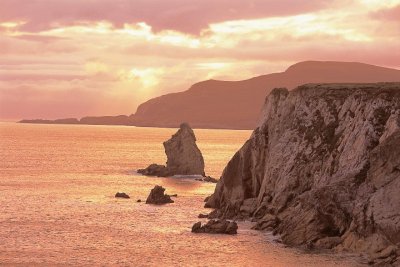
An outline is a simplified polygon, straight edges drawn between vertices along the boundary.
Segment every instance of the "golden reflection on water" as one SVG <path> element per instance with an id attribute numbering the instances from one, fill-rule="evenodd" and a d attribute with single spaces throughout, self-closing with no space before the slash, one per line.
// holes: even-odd
<path id="1" fill-rule="evenodd" d="M 240 223 L 238 236 L 193 235 L 190 230 L 193 223 L 198 221 L 197 214 L 210 212 L 203 208 L 205 197 L 214 191 L 215 184 L 201 182 L 185 178 L 168 178 L 146 177 L 135 174 L 135 170 L 154 162 L 163 164 L 166 160 L 162 143 L 174 133 L 177 129 L 141 128 L 117 126 L 47 125 L 0 123 L 0 201 L 1 205 L 0 220 L 0 265 L 80 265 L 165 266 L 274 266 L 358 266 L 352 258 L 330 255 L 306 254 L 269 241 L 271 237 L 267 234 L 250 230 L 251 223 Z M 199 146 L 203 153 L 206 165 L 206 174 L 219 177 L 225 165 L 250 135 L 251 131 L 207 130 L 195 130 Z M 145 201 L 150 190 L 157 184 L 164 186 L 169 194 L 178 194 L 175 203 L 161 206 L 147 205 L 143 202 L 137 203 L 138 199 Z M 126 192 L 132 199 L 114 199 L 115 192 Z"/>

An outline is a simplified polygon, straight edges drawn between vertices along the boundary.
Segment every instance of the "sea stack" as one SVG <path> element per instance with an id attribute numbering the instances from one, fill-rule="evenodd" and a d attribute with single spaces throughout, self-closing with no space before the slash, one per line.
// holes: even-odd
<path id="1" fill-rule="evenodd" d="M 192 129 L 187 123 L 182 123 L 178 131 L 168 140 L 163 143 L 167 157 L 167 161 L 166 166 L 156 164 L 152 164 L 145 169 L 139 169 L 138 172 L 145 175 L 166 177 L 164 176 L 183 175 L 200 175 L 205 176 L 204 167 L 204 160 L 200 150 L 199 149 L 196 144 L 196 138 Z"/>
<path id="2" fill-rule="evenodd" d="M 255 228 L 262 230 L 266 229 L 280 235 L 284 243 L 295 246 L 341 250 L 368 254 L 371 264 L 392 264 L 398 266 L 400 262 L 400 83 L 378 83 L 376 84 L 312 84 L 301 86 L 290 92 L 285 89 L 274 89 L 267 98 L 263 108 L 262 119 L 250 138 L 233 157 L 226 167 L 213 195 L 206 201 L 206 207 L 215 208 L 214 214 L 221 218 L 252 218 L 258 222 Z"/>

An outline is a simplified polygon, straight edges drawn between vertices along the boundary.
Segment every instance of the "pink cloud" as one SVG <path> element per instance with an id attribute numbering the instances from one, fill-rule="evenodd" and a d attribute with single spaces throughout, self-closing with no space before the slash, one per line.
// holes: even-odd
<path id="1" fill-rule="evenodd" d="M 45 113 L 49 118 L 53 118 L 67 116 L 74 116 L 80 114 L 89 112 L 93 103 L 94 94 L 78 89 L 73 89 L 66 91 L 49 91 L 29 86 L 20 86 L 12 88 L 0 90 L 0 111 L 2 118 L 11 119 L 18 119 L 28 116 L 31 118 L 42 117 Z M 75 97 L 79 94 L 79 98 Z"/>
<path id="2" fill-rule="evenodd" d="M 56 41 L 66 39 L 62 37 L 52 36 L 46 36 L 34 34 L 22 34 L 24 35 L 19 35 L 14 38 L 30 41 L 36 42 L 45 43 L 55 42 Z"/>
<path id="3" fill-rule="evenodd" d="M 380 10 L 371 14 L 372 18 L 382 20 L 393 21 L 399 23 L 400 19 L 400 5 L 394 6 L 396 7 Z"/>
<path id="4" fill-rule="evenodd" d="M 64 81 L 81 80 L 86 79 L 86 76 L 82 75 L 78 75 L 58 74 L 6 74 L 1 74 L 1 79 L 3 82 L 8 81 L 24 81 L 37 82 L 51 80 L 60 80 Z"/>
<path id="5" fill-rule="evenodd" d="M 127 114 L 134 110 L 133 104 L 136 100 L 125 96 L 115 96 L 111 97 L 103 92 L 96 90 L 91 90 L 86 88 L 76 87 L 70 88 L 63 90 L 58 90 L 44 89 L 29 85 L 24 85 L 0 90 L 0 113 L 2 119 L 11 119 L 18 120 L 24 118 L 32 119 L 39 118 L 51 119 L 71 117 L 81 117 L 85 115 L 112 115 Z"/>
<path id="6" fill-rule="evenodd" d="M 229 20 L 260 18 L 265 17 L 294 15 L 322 9 L 333 1 L 323 0 L 295 1 L 291 0 L 255 0 L 251 1 L 235 0 L 222 0 L 218 1 L 212 0 L 137 0 L 133 1 L 125 0 L 100 0 L 96 1 L 62 0 L 55 1 L 51 0 L 0 0 L 0 21 L 24 21 L 28 22 L 21 29 L 31 32 L 39 31 L 59 26 L 73 25 L 85 22 L 92 22 L 106 20 L 118 27 L 126 23 L 135 23 L 143 21 L 152 26 L 155 31 L 170 29 L 188 33 L 199 33 L 202 29 L 207 28 L 208 24 Z"/>
<path id="7" fill-rule="evenodd" d="M 152 97 L 171 92 L 187 89 L 192 83 L 211 78 L 233 80 L 243 79 L 272 72 L 285 70 L 290 64 L 307 60 L 358 61 L 383 66 L 399 68 L 400 57 L 397 19 L 400 15 L 400 6 L 371 13 L 369 9 L 356 9 L 347 5 L 337 5 L 338 2 L 352 2 L 345 0 L 334 0 L 336 6 L 326 0 L 295 1 L 291 0 L 274 1 L 268 0 L 91 0 L 0 0 L 0 118 L 45 118 L 78 117 L 88 115 L 129 114 L 135 110 L 136 105 Z M 83 26 L 78 28 L 63 28 L 63 26 L 78 25 Z M 134 24 L 142 21 L 151 26 L 152 30 L 142 24 Z M 37 32 L 48 29 L 58 29 L 51 32 Z M 185 33 L 162 31 L 166 29 L 180 31 Z M 112 26 L 107 23 L 93 24 L 102 21 L 110 21 Z M 128 27 L 121 29 L 124 23 L 130 23 Z M 318 11 L 308 15 L 303 13 Z M 184 33 L 200 34 L 196 36 Z"/>

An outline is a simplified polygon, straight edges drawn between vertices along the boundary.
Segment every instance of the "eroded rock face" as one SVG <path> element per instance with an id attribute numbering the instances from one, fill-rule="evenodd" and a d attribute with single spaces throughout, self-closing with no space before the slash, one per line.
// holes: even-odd
<path id="1" fill-rule="evenodd" d="M 207 224 L 201 225 L 201 221 L 196 223 L 192 226 L 192 232 L 197 233 L 201 233 L 222 234 L 237 234 L 237 231 L 238 227 L 236 222 L 224 220 L 211 220 L 206 223 Z"/>
<path id="2" fill-rule="evenodd" d="M 213 214 L 225 218 L 243 218 L 252 217 L 258 221 L 256 228 L 272 230 L 281 236 L 283 242 L 290 245 L 367 252 L 375 263 L 383 260 L 387 263 L 394 263 L 399 255 L 400 229 L 400 83 L 379 83 L 377 84 L 336 84 L 304 85 L 290 92 L 285 89 L 274 89 L 265 102 L 262 120 L 250 138 L 234 156 L 226 167 L 213 195 L 208 198 L 205 206 L 218 209 Z"/>
<path id="3" fill-rule="evenodd" d="M 167 169 L 174 174 L 185 175 L 200 175 L 205 176 L 204 167 L 204 160 L 202 155 L 196 144 L 196 138 L 193 131 L 187 123 L 180 124 L 180 128 L 177 133 L 173 135 L 170 139 L 163 143 L 167 157 Z"/>
<path id="4" fill-rule="evenodd" d="M 146 204 L 154 204 L 158 205 L 170 203 L 174 203 L 170 196 L 164 193 L 166 189 L 161 186 L 156 185 L 151 191 L 146 201 Z"/>
<path id="5" fill-rule="evenodd" d="M 187 123 L 182 123 L 179 130 L 168 140 L 163 143 L 167 157 L 167 161 L 166 166 L 156 164 L 152 164 L 145 169 L 139 169 L 138 172 L 145 175 L 166 177 L 164 176 L 183 175 L 200 175 L 205 176 L 204 167 L 204 160 L 200 150 L 199 149 L 196 144 L 196 138 L 193 131 Z"/>

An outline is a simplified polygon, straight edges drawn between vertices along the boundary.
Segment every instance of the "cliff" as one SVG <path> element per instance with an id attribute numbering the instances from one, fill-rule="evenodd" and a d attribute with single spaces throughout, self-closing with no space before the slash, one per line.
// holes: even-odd
<path id="1" fill-rule="evenodd" d="M 207 200 L 206 207 L 216 208 L 212 216 L 228 218 L 252 218 L 257 221 L 256 229 L 273 231 L 281 236 L 283 242 L 289 245 L 311 248 L 324 248 L 365 253 L 369 256 L 372 263 L 400 264 L 400 113 L 400 83 L 379 83 L 375 84 L 312 84 L 301 86 L 290 92 L 286 89 L 274 89 L 265 101 L 260 122 L 251 137 L 233 157 L 226 167 L 213 195 Z"/>
<path id="2" fill-rule="evenodd" d="M 355 62 L 330 62 L 308 61 L 298 63 L 291 66 L 284 72 L 265 75 L 241 81 L 223 81 L 211 80 L 200 82 L 191 86 L 189 90 L 183 92 L 164 95 L 150 100 L 140 105 L 135 114 L 130 117 L 134 126 L 178 127 L 181 122 L 185 121 L 195 128 L 255 129 L 265 97 L 276 87 L 284 87 L 291 89 L 306 83 L 363 83 L 386 82 L 400 82 L 400 70 L 386 68 Z"/>

